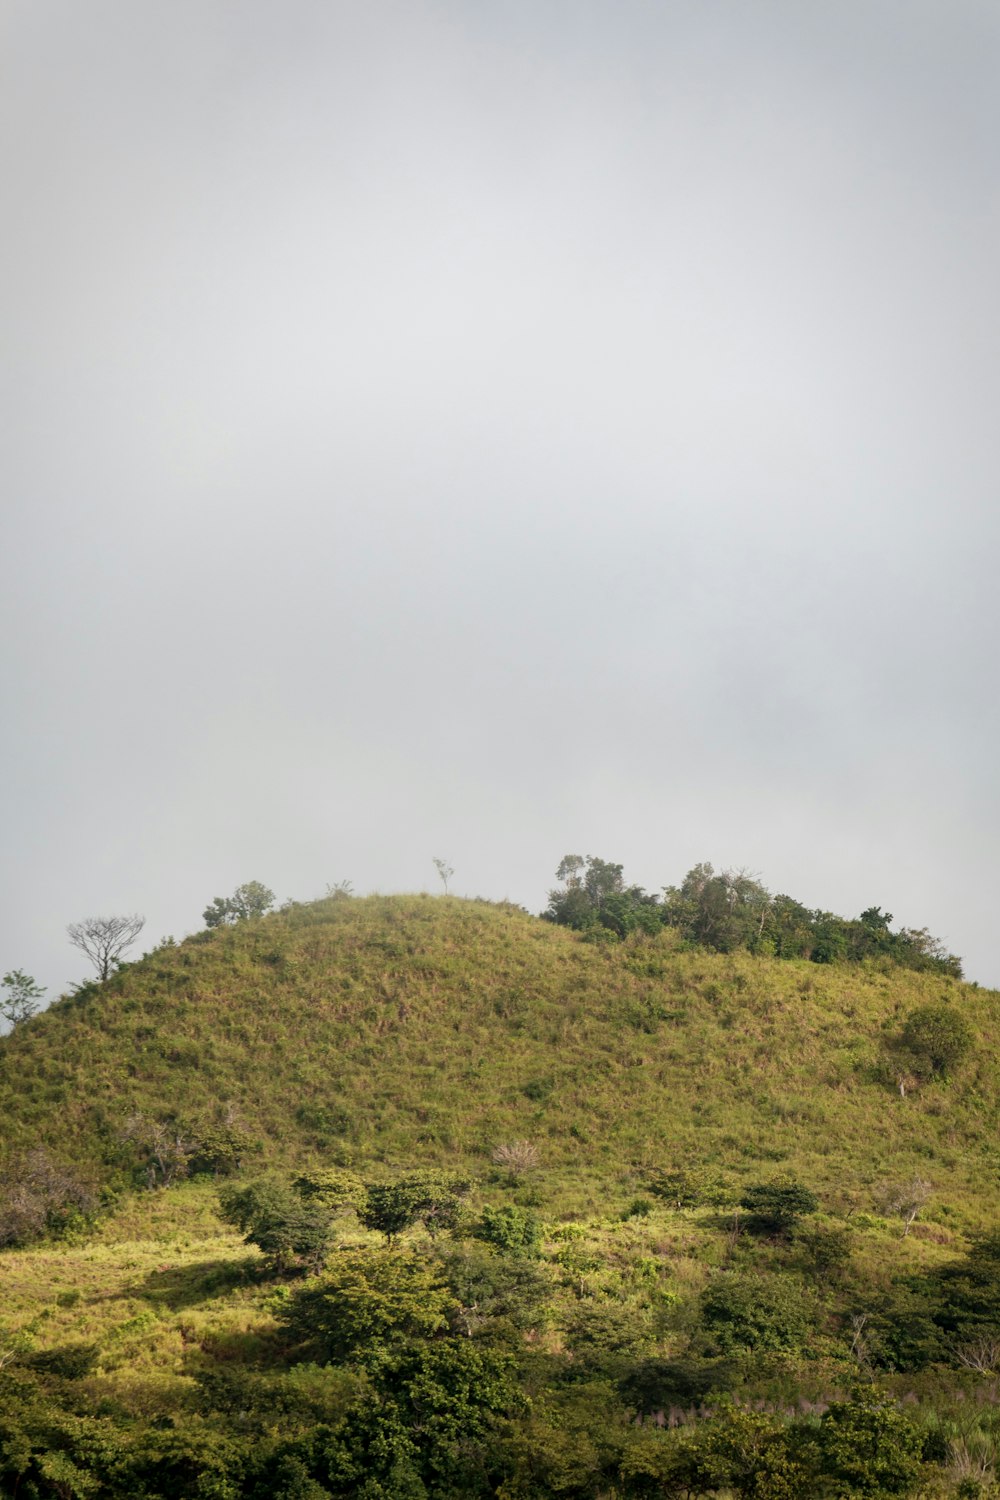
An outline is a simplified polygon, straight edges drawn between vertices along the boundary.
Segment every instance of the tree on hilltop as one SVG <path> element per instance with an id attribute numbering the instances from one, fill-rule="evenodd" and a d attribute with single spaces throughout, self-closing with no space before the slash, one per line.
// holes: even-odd
<path id="1" fill-rule="evenodd" d="M 145 923 L 144 915 L 132 915 L 89 918 L 68 926 L 67 930 L 71 944 L 81 950 L 94 965 L 100 982 L 105 982 L 121 961 L 122 955 L 134 942 Z"/>
<path id="2" fill-rule="evenodd" d="M 569 854 L 562 859 L 556 871 L 557 879 L 564 883 L 549 892 L 549 905 L 542 915 L 547 920 L 579 930 L 602 928 L 621 937 L 636 929 L 648 932 L 657 931 L 661 922 L 658 897 L 648 894 L 638 885 L 626 886 L 621 865 L 592 856 Z"/>
<path id="3" fill-rule="evenodd" d="M 203 913 L 203 918 L 207 927 L 212 928 L 262 916 L 274 906 L 275 893 L 258 881 L 250 881 L 236 888 L 232 896 L 227 898 L 216 897 Z"/>

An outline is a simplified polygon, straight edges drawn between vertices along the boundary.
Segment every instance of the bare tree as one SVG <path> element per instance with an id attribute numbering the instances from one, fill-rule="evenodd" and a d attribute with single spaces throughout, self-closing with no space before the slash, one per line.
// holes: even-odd
<path id="1" fill-rule="evenodd" d="M 956 1346 L 954 1352 L 958 1360 L 963 1365 L 985 1375 L 992 1373 L 1000 1367 L 1000 1338 L 988 1333 L 981 1333 L 965 1343 Z"/>
<path id="2" fill-rule="evenodd" d="M 932 1184 L 917 1174 L 911 1180 L 905 1183 L 889 1184 L 883 1187 L 881 1194 L 881 1206 L 883 1211 L 899 1216 L 904 1222 L 903 1238 L 907 1236 L 914 1222 L 932 1194 Z"/>
<path id="3" fill-rule="evenodd" d="M 144 925 L 145 919 L 142 915 L 89 918 L 79 923 L 69 925 L 67 930 L 71 943 L 83 952 L 94 965 L 100 982 L 106 981 L 124 953 L 134 942 Z"/>
<path id="4" fill-rule="evenodd" d="M 497 1145 L 490 1157 L 496 1165 L 506 1168 L 510 1179 L 516 1182 L 539 1165 L 540 1155 L 537 1147 L 528 1140 L 522 1139 Z"/>

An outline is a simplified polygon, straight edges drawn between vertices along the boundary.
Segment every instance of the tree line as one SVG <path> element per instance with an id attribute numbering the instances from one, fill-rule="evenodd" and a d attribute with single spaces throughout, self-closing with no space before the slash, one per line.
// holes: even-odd
<path id="1" fill-rule="evenodd" d="M 961 979 L 961 961 L 925 928 L 892 930 L 893 915 L 874 905 L 852 919 L 809 907 L 788 894 L 772 894 L 758 879 L 743 870 L 716 871 L 710 863 L 695 864 L 679 885 L 665 886 L 661 897 L 625 880 L 623 865 L 595 857 L 569 854 L 562 859 L 555 874 L 560 884 L 549 892 L 549 904 L 542 914 L 545 919 L 610 941 L 636 932 L 652 934 L 665 928 L 675 929 L 688 943 L 721 952 L 744 950 L 761 955 L 829 963 L 882 958 L 906 968 L 935 971 Z"/>

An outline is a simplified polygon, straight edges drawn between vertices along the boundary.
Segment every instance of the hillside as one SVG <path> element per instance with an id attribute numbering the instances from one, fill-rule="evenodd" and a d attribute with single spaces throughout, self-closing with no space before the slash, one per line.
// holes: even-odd
<path id="1" fill-rule="evenodd" d="M 994 1207 L 995 1130 L 1000 1104 L 1000 1017 L 993 992 L 895 968 L 822 965 L 678 949 L 674 933 L 599 945 L 510 907 L 448 898 L 374 898 L 315 902 L 160 948 L 106 983 L 61 1001 L 0 1043 L 0 1105 L 8 1144 L 46 1143 L 61 1154 L 121 1164 L 120 1130 L 131 1114 L 191 1124 L 235 1117 L 273 1160 L 297 1161 L 317 1152 L 343 1162 L 483 1164 L 498 1141 L 529 1137 L 559 1177 L 622 1174 L 631 1164 L 712 1162 L 758 1176 L 761 1163 L 781 1163 L 839 1201 L 885 1176 L 915 1170 L 947 1181 L 953 1206 L 974 1220 Z M 977 1041 L 959 1085 L 939 1080 L 902 1097 L 878 1067 L 884 1046 L 915 1007 L 942 999 L 962 1011 Z"/>
<path id="2" fill-rule="evenodd" d="M 649 1500 L 655 1496 L 772 1500 L 860 1495 L 991 1496 L 1000 1461 L 1000 1254 L 996 1128 L 1000 1099 L 997 994 L 888 963 L 822 964 L 685 948 L 670 929 L 616 941 L 547 923 L 509 905 L 419 896 L 326 900 L 213 930 L 162 948 L 20 1026 L 0 1044 L 4 1214 L 9 1222 L 34 1174 L 75 1177 L 104 1192 L 103 1208 L 58 1220 L 0 1253 L 0 1491 L 26 1499 L 233 1500 Z M 908 1018 L 927 1010 L 968 1029 L 967 1051 L 943 1072 L 899 1051 Z M 497 1164 L 496 1147 L 529 1142 L 524 1171 Z"/>

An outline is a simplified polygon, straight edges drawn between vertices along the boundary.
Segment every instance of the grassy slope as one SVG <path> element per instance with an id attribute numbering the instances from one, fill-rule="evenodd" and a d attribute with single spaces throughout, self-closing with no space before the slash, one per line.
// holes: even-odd
<path id="1" fill-rule="evenodd" d="M 672 935 L 604 948 L 510 908 L 444 897 L 375 898 L 314 903 L 159 950 L 103 986 L 59 1003 L 0 1044 L 0 1115 L 8 1142 L 43 1140 L 67 1154 L 93 1155 L 131 1110 L 204 1117 L 228 1105 L 259 1135 L 271 1160 L 293 1161 L 317 1154 L 355 1165 L 435 1162 L 482 1168 L 497 1141 L 528 1136 L 541 1149 L 552 1209 L 596 1206 L 636 1162 L 713 1163 L 751 1180 L 789 1170 L 811 1184 L 832 1207 L 869 1208 L 878 1182 L 920 1173 L 937 1189 L 938 1208 L 963 1227 L 994 1217 L 1000 1192 L 994 1143 L 1000 1098 L 997 995 L 935 976 L 678 951 Z M 882 1041 L 916 1004 L 946 997 L 962 1011 L 978 1035 L 975 1056 L 954 1082 L 934 1084 L 904 1098 L 874 1077 Z"/>

